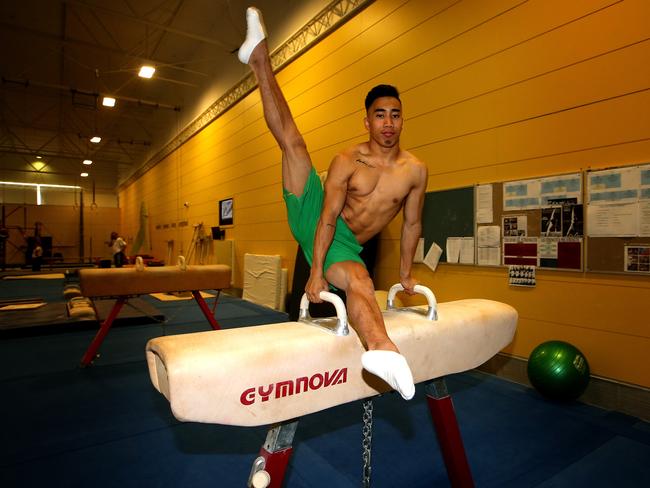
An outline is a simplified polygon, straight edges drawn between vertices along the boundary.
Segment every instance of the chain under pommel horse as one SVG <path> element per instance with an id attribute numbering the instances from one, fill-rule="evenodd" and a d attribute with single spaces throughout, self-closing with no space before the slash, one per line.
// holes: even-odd
<path id="1" fill-rule="evenodd" d="M 145 350 L 152 384 L 169 400 L 174 417 L 182 421 L 241 426 L 271 425 L 266 440 L 253 464 L 248 480 L 248 487 L 281 487 L 292 450 L 293 437 L 300 417 L 352 401 L 369 398 L 391 390 L 384 381 L 362 369 L 361 358 L 364 348 L 354 329 L 348 327 L 345 307 L 337 295 L 321 291 L 321 298 L 335 304 L 337 317 L 313 320 L 309 315 L 307 298 L 303 295 L 299 321 L 162 337 L 150 340 Z M 388 334 L 410 364 L 415 383 L 425 382 L 427 400 L 450 481 L 454 487 L 471 487 L 473 482 L 451 399 L 445 385 L 444 376 L 469 370 L 487 361 L 512 341 L 519 316 L 511 306 L 491 300 L 469 299 L 437 304 L 434 294 L 428 288 L 418 285 L 414 291 L 426 295 L 428 306 L 394 308 L 395 294 L 403 288 L 398 284 L 389 289 L 387 308 L 383 315 Z"/>
<path id="2" fill-rule="evenodd" d="M 82 269 L 79 273 L 81 294 L 91 299 L 106 298 L 114 298 L 116 301 L 82 358 L 81 363 L 83 367 L 90 365 L 95 358 L 102 343 L 122 308 L 129 298 L 154 293 L 190 291 L 213 330 L 221 329 L 214 315 L 220 291 L 230 286 L 231 278 L 231 267 L 224 265 L 208 265 L 192 266 L 186 265 L 184 257 L 179 255 L 178 266 L 145 267 L 141 257 L 137 258 L 135 267 L 115 268 Z M 212 312 L 199 290 L 218 290 Z"/>

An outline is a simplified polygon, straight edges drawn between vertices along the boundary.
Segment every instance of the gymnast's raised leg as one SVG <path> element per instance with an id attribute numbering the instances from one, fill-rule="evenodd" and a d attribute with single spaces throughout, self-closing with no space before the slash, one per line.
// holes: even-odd
<path id="1" fill-rule="evenodd" d="M 271 67 L 265 33 L 260 12 L 254 8 L 248 8 L 247 13 L 247 36 L 238 53 L 240 61 L 250 65 L 258 81 L 265 119 L 270 130 L 282 150 L 282 176 L 285 190 L 298 197 L 302 195 L 312 170 L 312 163 L 303 138 L 296 125 L 287 103 L 277 83 Z M 365 268 L 358 263 L 350 261 L 342 261 L 332 265 L 326 274 L 328 281 L 346 292 L 350 318 L 370 350 L 362 355 L 362 363 L 365 369 L 381 378 L 393 387 L 406 399 L 412 398 L 415 391 L 412 375 L 408 364 L 387 335 L 381 314 L 374 298 L 374 288 Z"/>

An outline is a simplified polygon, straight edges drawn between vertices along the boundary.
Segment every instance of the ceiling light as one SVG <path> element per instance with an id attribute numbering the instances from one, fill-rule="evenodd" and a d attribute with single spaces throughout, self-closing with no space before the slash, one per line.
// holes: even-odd
<path id="1" fill-rule="evenodd" d="M 143 65 L 140 69 L 138 75 L 139 77 L 146 78 L 152 78 L 152 77 L 155 72 L 155 67 L 148 65 Z"/>
<path id="2" fill-rule="evenodd" d="M 42 159 L 42 156 L 38 155 L 37 154 L 36 159 Z"/>
<path id="3" fill-rule="evenodd" d="M 31 187 L 40 187 L 57 188 L 80 189 L 80 186 L 61 185 L 51 184 L 40 184 L 20 182 L 0 181 L 0 185 L 26 186 Z"/>
<path id="4" fill-rule="evenodd" d="M 102 105 L 108 107 L 114 107 L 116 103 L 116 99 L 112 97 L 103 96 Z"/>
<path id="5" fill-rule="evenodd" d="M 89 174 L 87 172 L 83 172 L 79 174 L 81 175 L 79 176 L 84 177 L 88 177 Z"/>
<path id="6" fill-rule="evenodd" d="M 97 144 L 98 143 L 101 141 L 101 137 L 99 136 L 92 136 L 94 137 L 90 138 L 90 142 L 93 143 Z"/>
<path id="7" fill-rule="evenodd" d="M 87 159 L 83 161 L 83 164 L 86 165 L 92 165 L 93 161 L 88 159 Z"/>
<path id="8" fill-rule="evenodd" d="M 46 165 L 46 163 L 42 161 L 35 161 L 31 163 L 32 167 L 37 171 L 41 171 Z"/>

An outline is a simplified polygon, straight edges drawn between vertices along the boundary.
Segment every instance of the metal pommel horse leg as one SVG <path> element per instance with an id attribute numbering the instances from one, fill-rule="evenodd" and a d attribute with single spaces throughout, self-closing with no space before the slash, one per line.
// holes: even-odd
<path id="1" fill-rule="evenodd" d="M 292 454 L 292 444 L 299 420 L 291 420 L 276 425 L 268 431 L 266 440 L 260 451 L 259 455 L 255 460 L 248 480 L 247 487 L 252 488 L 280 488 L 283 482 L 287 466 Z"/>

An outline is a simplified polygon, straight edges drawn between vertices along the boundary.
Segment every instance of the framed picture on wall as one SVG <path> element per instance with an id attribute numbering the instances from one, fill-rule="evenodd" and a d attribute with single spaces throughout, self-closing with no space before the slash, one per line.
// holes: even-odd
<path id="1" fill-rule="evenodd" d="M 219 201 L 219 226 L 233 225 L 233 198 L 230 198 Z"/>

